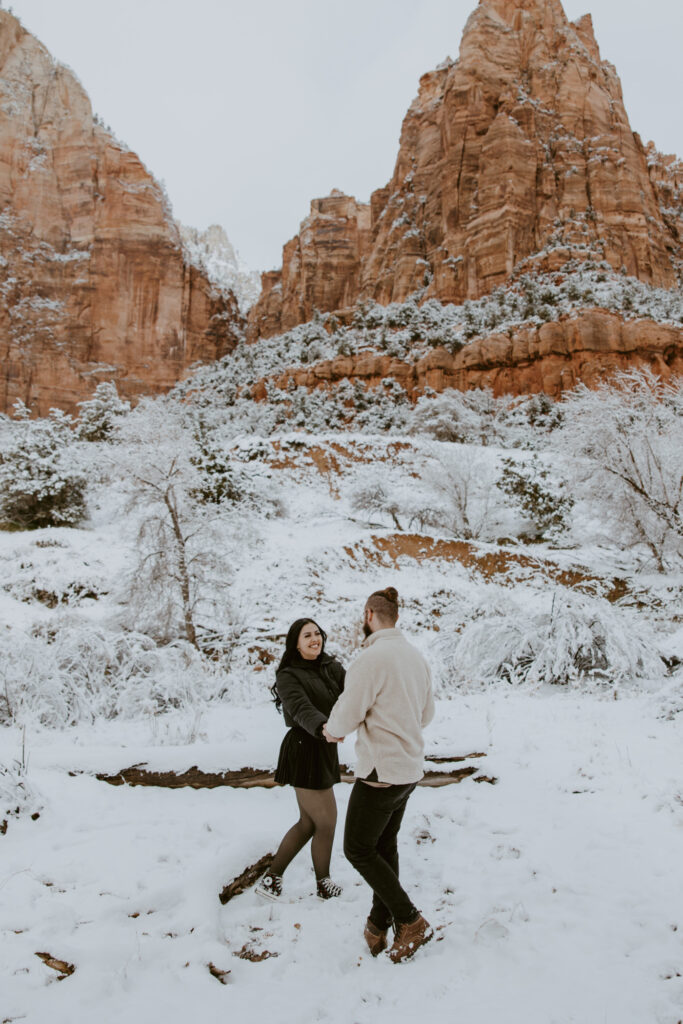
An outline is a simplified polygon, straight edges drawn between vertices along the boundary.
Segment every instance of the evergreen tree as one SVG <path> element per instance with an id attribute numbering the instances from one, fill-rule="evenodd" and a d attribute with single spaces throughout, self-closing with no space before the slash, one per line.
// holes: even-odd
<path id="1" fill-rule="evenodd" d="M 72 419 L 59 410 L 52 409 L 47 418 L 31 420 L 26 405 L 18 402 L 15 408 L 15 420 L 5 428 L 2 448 L 0 452 L 0 518 L 6 528 L 31 529 L 52 526 L 74 526 L 85 517 L 86 478 L 72 459 L 74 438 Z"/>
<path id="2" fill-rule="evenodd" d="M 106 440 L 112 433 L 118 421 L 130 412 L 130 403 L 119 398 L 116 386 L 113 382 L 102 382 L 97 387 L 91 399 L 78 403 L 81 411 L 79 416 L 78 433 L 81 439 L 87 441 L 99 441 Z"/>

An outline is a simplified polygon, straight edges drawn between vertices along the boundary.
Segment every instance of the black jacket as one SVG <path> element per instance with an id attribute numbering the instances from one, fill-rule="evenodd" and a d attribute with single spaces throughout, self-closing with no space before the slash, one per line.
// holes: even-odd
<path id="1" fill-rule="evenodd" d="M 276 689 L 282 703 L 285 722 L 288 727 L 298 726 L 317 738 L 321 735 L 321 730 L 344 687 L 345 670 L 341 664 L 329 655 L 324 653 L 317 659 L 311 662 L 297 656 L 296 661 L 276 673 Z"/>

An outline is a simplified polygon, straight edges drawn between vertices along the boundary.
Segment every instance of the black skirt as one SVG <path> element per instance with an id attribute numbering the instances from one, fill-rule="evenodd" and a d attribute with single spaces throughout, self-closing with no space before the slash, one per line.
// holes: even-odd
<path id="1" fill-rule="evenodd" d="M 274 781 L 280 785 L 291 785 L 295 787 L 320 790 L 329 788 L 340 781 L 340 774 L 337 745 L 315 737 L 296 725 L 287 732 L 281 745 Z"/>

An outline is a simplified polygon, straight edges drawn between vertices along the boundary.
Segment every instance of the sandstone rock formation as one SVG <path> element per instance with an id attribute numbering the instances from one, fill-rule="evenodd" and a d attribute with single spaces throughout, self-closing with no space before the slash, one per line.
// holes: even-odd
<path id="1" fill-rule="evenodd" d="M 466 389 L 490 387 L 495 394 L 522 394 L 543 392 L 555 398 L 581 381 L 590 386 L 619 370 L 635 366 L 647 366 L 664 379 L 683 374 L 683 348 L 680 328 L 645 320 L 624 321 L 619 315 L 601 310 L 588 310 L 539 326 L 520 327 L 511 334 L 495 334 L 477 340 L 454 354 L 442 348 L 434 349 L 414 364 L 370 350 L 290 370 L 271 381 L 275 386 L 284 389 L 293 384 L 311 389 L 332 387 L 344 379 L 360 381 L 369 387 L 377 387 L 386 377 L 395 379 L 413 399 L 428 388 L 438 392 L 448 388 Z M 266 381 L 261 381 L 252 391 L 254 399 L 266 398 Z"/>
<path id="2" fill-rule="evenodd" d="M 261 290 L 259 273 L 248 268 L 232 245 L 224 229 L 219 225 L 212 225 L 204 231 L 195 228 L 178 224 L 186 260 L 202 271 L 216 288 L 223 293 L 231 291 L 237 300 L 241 312 L 245 314 L 258 298 Z"/>
<path id="3" fill-rule="evenodd" d="M 250 316 L 250 338 L 272 334 L 309 319 L 313 308 L 328 312 L 370 297 L 385 305 L 413 294 L 455 303 L 485 295 L 521 268 L 555 270 L 572 258 L 591 254 L 655 286 L 674 287 L 681 258 L 681 166 L 645 148 L 630 127 L 616 70 L 601 58 L 589 15 L 570 24 L 559 0 L 481 0 L 466 25 L 457 62 L 449 61 L 422 77 L 418 95 L 405 116 L 393 179 L 371 197 L 369 227 L 365 207 L 337 194 L 333 197 L 344 215 L 326 214 L 332 198 L 315 201 L 300 234 L 285 245 L 282 273 L 265 277 L 263 295 Z"/>
<path id="4" fill-rule="evenodd" d="M 73 411 L 76 402 L 90 396 L 100 379 L 113 379 L 126 396 L 168 389 L 191 363 L 219 358 L 232 348 L 240 331 L 241 318 L 233 295 L 216 290 L 203 271 L 184 260 L 180 237 L 163 192 L 139 159 L 94 119 L 89 99 L 73 73 L 53 61 L 46 49 L 9 13 L 0 9 L 0 356 L 2 368 L 1 409 L 7 411 L 19 397 L 39 415 L 53 405 Z"/>
<path id="5" fill-rule="evenodd" d="M 260 299 L 249 315 L 249 337 L 268 336 L 310 320 L 315 310 L 329 311 L 353 304 L 359 296 L 362 261 L 368 252 L 370 241 L 371 213 L 369 204 L 363 204 L 335 189 L 330 196 L 312 201 L 309 216 L 302 222 L 299 234 L 284 246 L 282 270 L 262 273 Z"/>

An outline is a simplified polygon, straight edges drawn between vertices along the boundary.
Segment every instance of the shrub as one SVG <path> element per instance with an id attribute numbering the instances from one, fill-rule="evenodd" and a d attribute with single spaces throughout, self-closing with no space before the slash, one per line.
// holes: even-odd
<path id="1" fill-rule="evenodd" d="M 429 393 L 419 398 L 412 412 L 410 426 L 411 432 L 427 434 L 437 440 L 461 443 L 494 443 L 501 438 L 504 417 L 511 401 L 508 397 L 495 398 L 491 389 L 485 388 L 462 392 L 455 389 L 448 389 L 437 395 Z"/>
<path id="2" fill-rule="evenodd" d="M 567 492 L 565 484 L 553 480 L 549 471 L 541 465 L 535 456 L 527 463 L 521 463 L 509 458 L 504 459 L 502 472 L 496 483 L 497 487 L 508 496 L 512 503 L 532 525 L 535 539 L 555 539 L 567 529 L 569 516 L 575 502 Z"/>
<path id="3" fill-rule="evenodd" d="M 628 683 L 639 678 L 661 681 L 665 678 L 665 666 L 649 636 L 634 628 L 634 623 L 605 599 L 558 588 L 551 592 L 516 591 L 499 593 L 497 600 L 487 595 L 478 606 L 468 609 L 467 623 L 443 621 L 436 645 L 448 674 L 453 681 L 486 684 L 499 680 L 517 684 L 575 685 L 586 682 L 612 686 Z"/>
<path id="4" fill-rule="evenodd" d="M 32 529 L 51 526 L 72 526 L 81 521 L 86 513 L 85 500 L 86 476 L 76 464 L 74 454 L 72 420 L 58 410 L 52 410 L 46 419 L 30 420 L 25 406 L 21 405 L 17 408 L 17 419 L 5 427 L 2 448 L 0 452 L 0 518 L 6 526 L 22 529 Z"/>
<path id="5" fill-rule="evenodd" d="M 432 500 L 423 500 L 425 522 L 439 527 L 456 538 L 490 540 L 497 535 L 500 524 L 501 502 L 495 486 L 495 473 L 492 461 L 483 451 L 462 446 L 454 447 L 450 450 L 438 452 L 437 456 L 427 467 L 422 476 L 423 482 L 426 486 L 428 499 L 431 491 Z"/>
<path id="6" fill-rule="evenodd" d="M 0 690 L 5 699 L 0 702 L 0 723 L 38 723 L 46 727 L 59 728 L 98 718 L 134 717 L 197 706 L 223 694 L 226 680 L 222 664 L 203 658 L 195 648 L 182 641 L 159 647 L 149 637 L 133 632 L 113 631 L 77 621 L 72 615 L 64 614 L 48 626 L 39 627 L 30 633 L 15 628 L 0 637 Z"/>
<path id="7" fill-rule="evenodd" d="M 579 457 L 577 474 L 579 486 L 596 506 L 600 517 L 618 541 L 647 547 L 660 571 L 683 560 L 683 379 L 664 383 L 649 370 L 632 370 L 617 375 L 593 391 L 581 385 L 568 395 L 564 404 L 564 425 L 554 442 L 570 456 Z"/>
<path id="8" fill-rule="evenodd" d="M 22 741 L 21 757 L 8 763 L 0 764 L 0 818 L 4 815 L 17 817 L 23 813 L 29 813 L 36 814 L 42 806 L 42 798 L 28 778 L 28 757 L 26 751 L 26 739 L 24 730 Z"/>

